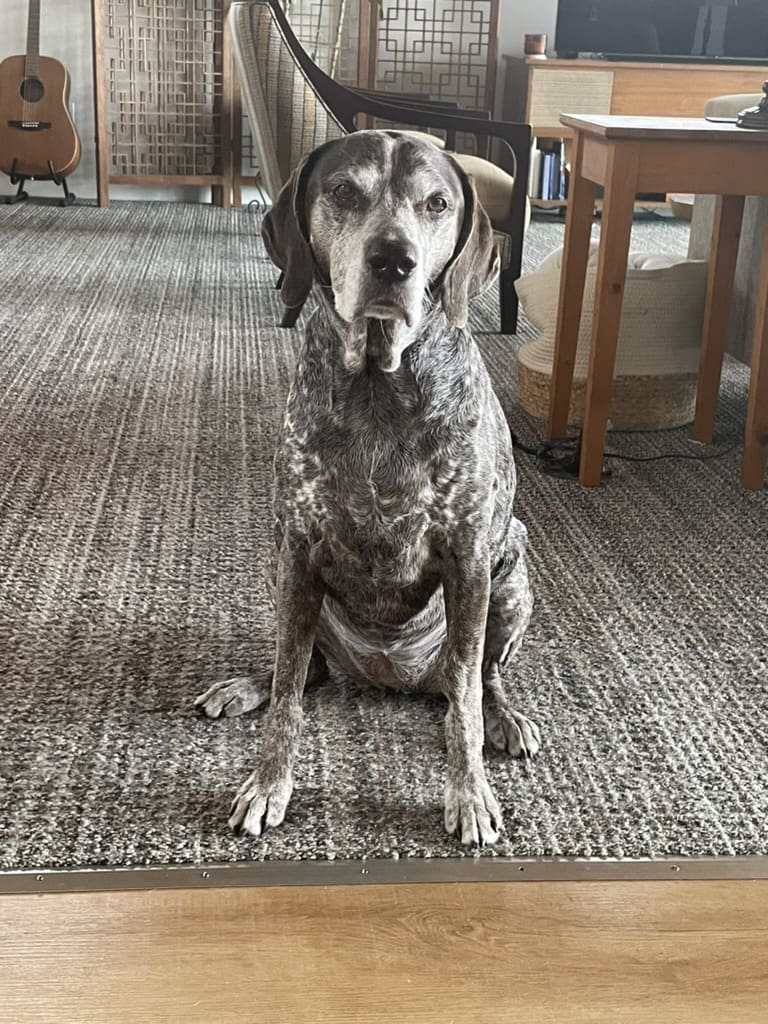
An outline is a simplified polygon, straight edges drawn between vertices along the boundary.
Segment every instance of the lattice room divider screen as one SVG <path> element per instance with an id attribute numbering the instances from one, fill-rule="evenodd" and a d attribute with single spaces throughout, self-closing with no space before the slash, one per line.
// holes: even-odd
<path id="1" fill-rule="evenodd" d="M 99 183 L 99 201 L 107 200 L 107 184 L 186 185 L 211 185 L 214 203 L 230 205 L 232 176 L 231 115 L 232 105 L 232 62 L 225 22 L 230 0 L 92 0 Z"/>
<path id="2" fill-rule="evenodd" d="M 368 87 L 387 93 L 422 94 L 436 100 L 453 101 L 461 107 L 494 112 L 500 9 L 500 0 L 360 0 L 372 9 L 366 83 Z M 459 134 L 456 140 L 457 150 L 472 151 L 477 146 L 474 137 Z M 377 121 L 375 127 L 388 127 L 384 122 Z M 481 155 L 488 155 L 486 144 Z"/>
<path id="3" fill-rule="evenodd" d="M 371 47 L 368 77 L 371 87 L 392 91 L 429 94 L 435 99 L 453 100 L 463 107 L 493 111 L 496 75 L 500 0 L 381 0 L 379 15 L 372 28 L 376 45 Z"/>

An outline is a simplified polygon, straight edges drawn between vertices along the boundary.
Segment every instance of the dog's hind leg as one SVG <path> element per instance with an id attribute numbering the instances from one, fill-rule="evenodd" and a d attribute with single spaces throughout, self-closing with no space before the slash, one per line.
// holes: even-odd
<path id="1" fill-rule="evenodd" d="M 520 546 L 510 557 L 492 582 L 486 631 L 483 665 L 483 714 L 486 741 L 492 746 L 513 756 L 530 757 L 540 748 L 540 732 L 536 724 L 510 706 L 501 677 L 501 668 L 512 658 L 519 648 L 532 613 L 533 602 L 523 550 Z"/>
<path id="2" fill-rule="evenodd" d="M 251 676 L 235 677 L 216 682 L 194 701 L 194 707 L 202 714 L 211 719 L 238 716 L 254 710 L 267 702 L 270 698 L 272 685 L 272 675 L 266 675 L 261 677 Z M 328 675 L 325 659 L 317 647 L 314 647 L 307 675 L 306 686 L 310 686 L 326 679 Z"/>
<path id="3" fill-rule="evenodd" d="M 490 745 L 515 757 L 530 757 L 539 751 L 541 741 L 539 728 L 535 723 L 519 712 L 511 708 L 504 690 L 498 662 L 491 662 L 483 671 L 483 714 L 486 740 Z"/>

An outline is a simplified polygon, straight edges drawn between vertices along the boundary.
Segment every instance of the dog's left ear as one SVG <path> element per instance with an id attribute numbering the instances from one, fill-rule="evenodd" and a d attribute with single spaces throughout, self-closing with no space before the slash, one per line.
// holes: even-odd
<path id="1" fill-rule="evenodd" d="M 454 327 L 465 327 L 467 322 L 469 300 L 485 291 L 496 278 L 500 267 L 500 257 L 489 218 L 479 201 L 471 179 L 457 162 L 452 161 L 461 181 L 464 198 L 464 217 L 454 252 L 444 274 L 441 292 L 442 302 L 449 321 Z"/>

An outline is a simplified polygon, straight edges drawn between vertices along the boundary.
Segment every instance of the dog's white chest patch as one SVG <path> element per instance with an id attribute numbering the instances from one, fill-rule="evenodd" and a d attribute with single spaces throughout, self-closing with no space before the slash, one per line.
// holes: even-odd
<path id="1" fill-rule="evenodd" d="M 343 588 L 345 581 L 353 582 L 367 591 L 368 586 L 389 589 L 410 587 L 422 577 L 433 556 L 428 530 L 430 522 L 425 513 L 403 515 L 391 521 L 375 516 L 356 517 L 350 516 L 345 520 L 328 518 L 321 528 L 321 537 L 313 550 L 313 559 L 329 583 Z"/>
<path id="2" fill-rule="evenodd" d="M 316 642 L 335 671 L 366 679 L 376 684 L 404 690 L 417 688 L 436 663 L 446 638 L 446 625 L 441 587 L 434 594 L 422 612 L 403 626 L 391 627 L 375 625 L 361 625 L 353 621 L 339 603 L 327 597 L 324 601 L 316 635 Z"/>

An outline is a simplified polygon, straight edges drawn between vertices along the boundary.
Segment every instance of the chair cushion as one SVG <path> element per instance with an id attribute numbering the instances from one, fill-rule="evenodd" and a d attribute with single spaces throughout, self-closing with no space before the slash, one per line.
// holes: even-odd
<path id="1" fill-rule="evenodd" d="M 508 214 L 515 179 L 505 171 L 490 161 L 471 154 L 451 153 L 453 157 L 473 180 L 479 199 L 492 221 L 503 220 Z"/>
<path id="2" fill-rule="evenodd" d="M 492 222 L 506 218 L 509 212 L 514 183 L 514 178 L 505 171 L 489 161 L 471 154 L 450 153 L 466 173 L 472 177 L 478 197 Z M 511 240 L 509 236 L 495 229 L 494 233 L 499 249 L 502 270 L 509 266 L 511 254 Z M 531 216 L 530 200 L 526 196 L 526 203 L 524 227 L 527 231 Z"/>

